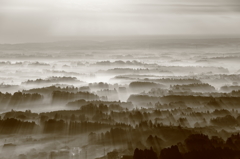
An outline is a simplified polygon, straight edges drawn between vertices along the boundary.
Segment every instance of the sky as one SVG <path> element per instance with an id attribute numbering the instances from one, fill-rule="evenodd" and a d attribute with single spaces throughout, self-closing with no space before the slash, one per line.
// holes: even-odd
<path id="1" fill-rule="evenodd" d="M 240 0 L 151 0 L 0 0 L 0 43 L 13 43 L 36 42 L 43 42 L 65 40 L 101 36 L 128 36 L 163 35 L 169 35 L 173 36 L 182 35 L 188 35 L 193 36 L 197 35 L 222 36 L 236 36 L 240 35 Z"/>

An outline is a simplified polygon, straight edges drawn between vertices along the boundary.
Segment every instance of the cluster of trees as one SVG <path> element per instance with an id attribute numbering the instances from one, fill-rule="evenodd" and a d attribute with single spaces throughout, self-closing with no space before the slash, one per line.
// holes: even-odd
<path id="1" fill-rule="evenodd" d="M 207 75 L 199 76 L 199 79 L 215 79 L 213 80 L 221 79 L 232 82 L 235 82 L 240 80 L 240 75 L 238 74 L 215 74 L 211 75 Z"/>
<path id="2" fill-rule="evenodd" d="M 201 92 L 215 92 L 216 90 L 214 87 L 206 83 L 193 83 L 195 84 L 181 85 L 175 85 L 170 87 L 171 89 L 176 90 L 187 90 Z"/>
<path id="3" fill-rule="evenodd" d="M 30 93 L 37 93 L 46 94 L 50 94 L 55 91 L 62 91 L 76 93 L 78 92 L 80 88 L 72 86 L 61 87 L 59 86 L 48 86 L 50 87 L 36 88 L 28 90 L 24 90 L 23 92 Z"/>
<path id="4" fill-rule="evenodd" d="M 14 111 L 13 109 L 10 111 L 5 113 L 4 115 L 4 119 L 11 118 L 13 118 L 21 120 L 33 120 L 38 118 L 38 114 L 36 113 L 32 113 L 31 110 L 26 110 L 25 112 L 21 111 Z"/>
<path id="5" fill-rule="evenodd" d="M 43 122 L 44 121 L 47 119 L 52 119 L 63 120 L 67 122 L 72 121 L 97 121 L 105 123 L 111 123 L 116 121 L 112 120 L 112 118 L 114 118 L 113 114 L 114 112 L 113 111 L 121 113 L 125 109 L 118 104 L 113 104 L 115 103 L 108 105 L 102 104 L 98 104 L 100 105 L 90 103 L 80 107 L 80 109 L 76 110 L 66 110 L 50 112 L 42 113 L 39 114 L 39 118 L 41 118 Z M 124 118 L 126 116 L 125 112 L 124 114 Z"/>
<path id="6" fill-rule="evenodd" d="M 150 149 L 140 150 L 137 148 L 135 149 L 133 158 L 136 159 L 146 159 L 150 158 L 157 159 L 210 159 L 220 159 L 218 158 L 227 159 L 235 159 L 240 157 L 240 134 L 232 135 L 226 140 L 226 143 L 222 138 L 215 136 L 213 136 L 210 140 L 207 135 L 201 134 L 190 134 L 184 141 L 184 143 L 179 143 L 176 145 L 172 145 L 171 147 L 163 148 L 160 153 L 159 156 L 151 147 Z"/>
<path id="7" fill-rule="evenodd" d="M 134 152 L 134 154 L 133 159 L 158 159 L 157 155 L 153 150 L 152 148 L 143 150 L 136 148 Z"/>
<path id="8" fill-rule="evenodd" d="M 100 82 L 98 83 L 89 83 L 89 88 L 92 89 L 109 89 L 109 84 L 108 83 Z"/>
<path id="9" fill-rule="evenodd" d="M 65 134 L 74 135 L 88 132 L 101 130 L 102 129 L 109 128 L 110 126 L 110 125 L 97 122 L 89 122 L 85 121 L 81 122 L 74 121 L 66 122 L 63 120 L 50 119 L 46 121 L 45 120 L 43 127 L 43 133 L 48 133 L 61 134 Z"/>
<path id="10" fill-rule="evenodd" d="M 131 137 L 127 135 L 128 131 L 122 128 L 111 128 L 110 130 L 105 132 L 106 133 L 95 133 L 91 132 L 88 136 L 88 140 L 90 144 L 98 143 L 99 144 L 103 144 L 107 145 L 107 144 L 115 146 L 120 144 L 124 144 L 128 142 L 130 138 Z M 122 124 L 123 125 L 118 125 L 124 127 L 129 127 L 129 126 Z"/>
<path id="11" fill-rule="evenodd" d="M 145 89 L 149 89 L 149 90 L 153 88 L 165 88 L 167 87 L 161 84 L 159 84 L 152 82 L 146 82 L 134 81 L 136 82 L 132 82 L 129 84 L 129 88 L 132 90 L 137 90 L 142 89 L 140 90 Z"/>
<path id="12" fill-rule="evenodd" d="M 223 86 L 219 89 L 222 91 L 226 92 L 239 91 L 240 90 L 240 86 L 236 85 L 234 86 Z"/>
<path id="13" fill-rule="evenodd" d="M 99 90 L 95 93 L 99 96 L 103 96 L 107 97 L 108 100 L 113 101 L 118 101 L 119 100 L 118 93 L 116 89 L 111 90 L 109 89 L 102 89 L 104 90 Z"/>
<path id="14" fill-rule="evenodd" d="M 33 66 L 50 66 L 50 64 L 41 62 L 36 61 L 38 62 L 32 62 L 27 65 L 32 67 Z"/>
<path id="15" fill-rule="evenodd" d="M 149 123 L 171 125 L 187 127 L 203 127 L 208 125 L 211 126 L 211 125 L 216 126 L 216 128 L 224 126 L 226 127 L 237 126 L 239 125 L 240 118 L 237 110 L 232 109 L 231 111 L 224 109 L 216 109 L 210 113 L 207 108 L 203 111 L 199 112 L 200 108 L 194 110 L 186 106 L 186 104 L 182 102 L 174 102 L 167 104 L 156 103 L 156 109 L 150 111 L 144 108 L 140 109 L 134 109 L 130 111 L 120 106 L 120 103 L 115 103 L 111 104 L 111 101 L 108 105 L 101 103 L 100 104 L 86 103 L 86 105 L 82 105 L 79 110 L 74 111 L 70 110 L 52 112 L 48 113 L 41 113 L 41 115 L 47 116 L 49 120 L 50 118 L 61 119 L 65 121 L 86 121 L 84 120 L 96 122 L 97 121 L 111 124 L 120 122 L 124 122 L 128 124 L 132 124 L 136 126 L 145 122 Z M 172 110 L 163 110 L 166 109 L 172 108 Z M 167 118 L 169 120 L 164 120 Z M 54 117 L 58 116 L 58 118 Z"/>
<path id="16" fill-rule="evenodd" d="M 97 62 L 94 64 L 92 65 L 95 66 L 95 65 L 102 66 L 107 66 L 109 67 L 114 66 L 112 67 L 117 66 L 142 66 L 149 65 L 141 62 L 135 61 L 137 60 L 129 61 L 125 61 L 119 60 L 117 61 L 112 61 L 114 62 L 108 61 L 101 61 Z"/>
<path id="17" fill-rule="evenodd" d="M 99 100 L 93 101 L 87 101 L 83 99 L 79 100 L 78 100 L 71 102 L 68 103 L 67 106 L 76 107 L 78 108 L 82 106 L 90 104 L 97 105 L 99 106 L 97 107 L 102 107 L 104 108 L 100 109 L 101 111 L 105 112 L 113 110 L 123 110 L 123 108 L 127 108 L 129 109 L 133 108 L 133 107 L 132 103 L 128 102 L 114 101 L 103 101 Z"/>
<path id="18" fill-rule="evenodd" d="M 198 84 L 202 83 L 201 81 L 195 78 L 188 78 L 176 77 L 178 78 L 174 77 L 173 78 L 169 78 L 153 79 L 147 79 L 147 81 L 151 81 L 165 84 L 170 85 L 183 84 L 187 85 L 185 84 L 193 84 L 200 83 Z"/>
<path id="19" fill-rule="evenodd" d="M 236 96 L 240 96 L 240 90 L 236 90 L 238 91 L 233 91 L 232 90 L 231 95 Z"/>
<path id="20" fill-rule="evenodd" d="M 24 134 L 35 133 L 39 130 L 39 126 L 34 123 L 36 122 L 31 122 L 18 120 L 13 118 L 6 118 L 8 119 L 0 120 L 0 134 Z"/>
<path id="21" fill-rule="evenodd" d="M 197 91 L 193 89 L 193 92 L 190 88 L 178 89 L 172 89 L 172 87 L 176 87 L 171 85 L 170 84 L 170 89 L 152 88 L 150 91 L 141 93 L 142 95 L 146 95 L 158 97 L 173 95 L 182 96 L 204 96 L 221 97 L 239 97 L 240 95 L 240 90 L 234 90 L 228 93 L 214 91 L 212 92 L 207 92 L 207 90 L 199 91 Z M 183 85 L 179 85 L 180 87 Z M 210 91 L 209 89 L 208 91 Z"/>
<path id="22" fill-rule="evenodd" d="M 81 82 L 75 77 L 65 77 L 65 76 L 63 77 L 53 76 L 46 79 L 42 79 L 30 80 L 26 80 L 28 81 L 21 83 L 24 84 L 39 84 L 52 83 L 67 82 Z"/>
<path id="23" fill-rule="evenodd" d="M 75 93 L 62 91 L 54 91 L 52 94 L 52 102 L 53 104 L 58 103 L 66 102 L 64 103 L 66 103 L 72 100 L 84 99 L 87 100 L 99 100 L 99 97 L 96 95 L 92 93 L 86 92 L 79 92 Z"/>
<path id="24" fill-rule="evenodd" d="M 157 69 L 159 68 L 155 69 L 141 68 L 135 68 L 137 69 L 131 68 L 115 68 L 113 69 L 109 69 L 105 71 L 97 71 L 100 73 L 115 74 L 113 75 L 120 74 L 151 74 L 155 73 L 156 74 L 161 73 L 159 74 L 164 73 L 170 75 L 172 75 L 172 73 L 166 69 Z"/>
<path id="25" fill-rule="evenodd" d="M 175 72 L 179 74 L 187 73 L 188 74 L 189 72 L 200 73 L 215 72 L 213 73 L 220 74 L 227 73 L 229 72 L 227 68 L 220 67 L 204 66 L 205 67 L 201 66 L 158 66 L 158 68 L 165 69 L 175 73 Z"/>
<path id="26" fill-rule="evenodd" d="M 1 106 L 12 106 L 12 107 L 21 105 L 25 104 L 26 105 L 30 104 L 35 103 L 41 102 L 43 100 L 43 96 L 42 96 L 39 94 L 35 93 L 31 94 L 29 93 L 15 92 L 14 94 L 6 93 L 1 93 L 0 91 L 0 100 Z"/>
<path id="27" fill-rule="evenodd" d="M 168 104 L 162 104 L 159 102 L 155 103 L 155 108 L 158 109 L 168 109 L 183 108 L 187 108 L 187 104 L 186 106 L 185 102 L 180 101 L 178 102 L 171 102 Z"/>
<path id="28" fill-rule="evenodd" d="M 173 127 L 151 124 L 154 125 L 150 128 L 145 127 L 144 125 L 140 125 L 135 128 L 134 128 L 129 125 L 122 123 L 123 124 L 118 124 L 112 125 L 110 130 L 105 132 L 106 133 L 91 133 L 89 134 L 89 138 L 90 144 L 101 144 L 115 146 L 128 143 L 130 142 L 128 148 L 131 152 L 132 148 L 132 147 L 145 148 L 150 147 L 150 146 L 157 152 L 163 148 L 171 143 L 173 144 L 176 141 L 180 141 L 185 139 L 186 137 L 194 132 L 194 130 L 188 129 L 190 130 L 180 128 L 178 127 Z M 158 135 L 153 135 L 151 134 L 156 134 Z M 158 136 L 163 136 L 161 137 Z"/>
<path id="29" fill-rule="evenodd" d="M 239 116 L 236 118 L 231 115 L 226 115 L 226 116 L 214 118 L 209 121 L 214 125 L 218 126 L 219 127 L 223 127 L 236 126 L 240 124 L 240 116 Z"/>
<path id="30" fill-rule="evenodd" d="M 214 108 L 222 108 L 226 106 L 231 109 L 234 108 L 238 108 L 240 100 L 240 98 L 236 96 L 237 97 L 225 96 L 216 97 L 210 96 L 201 96 L 187 95 L 181 94 L 183 95 L 168 95 L 160 97 L 156 96 L 152 96 L 139 94 L 133 94 L 135 95 L 131 95 L 128 99 L 128 102 L 132 102 L 133 104 L 137 104 L 141 106 L 144 105 L 144 106 L 148 103 L 155 103 L 160 102 L 164 104 L 165 103 L 175 102 L 179 102 L 179 101 L 187 103 L 191 105 L 191 107 L 199 106 L 200 103 L 202 107 L 203 106 L 207 106 L 207 103 L 213 101 L 217 101 L 219 104 L 219 106 Z M 211 107 L 211 105 L 208 106 Z"/>

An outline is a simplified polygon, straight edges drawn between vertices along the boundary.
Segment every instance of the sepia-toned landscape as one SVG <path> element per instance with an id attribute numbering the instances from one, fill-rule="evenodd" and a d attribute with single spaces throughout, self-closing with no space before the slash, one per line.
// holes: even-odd
<path id="1" fill-rule="evenodd" d="M 1 75 L 0 93 L 1 113 L 0 128 L 1 159 L 8 159 L 101 159 L 138 159 L 142 158 L 147 159 L 189 159 L 206 158 L 217 159 L 222 158 L 231 159 L 240 158 L 240 114 L 239 110 L 240 96 L 240 72 L 239 39 L 184 39 L 171 39 L 165 40 L 158 38 L 151 38 L 147 39 L 129 39 L 129 41 L 112 39 L 103 41 L 74 41 L 49 43 L 5 44 L 0 45 L 1 53 L 0 71 Z M 95 47 L 99 49 L 91 50 Z"/>
<path id="2" fill-rule="evenodd" d="M 0 159 L 240 159 L 240 20 L 240 0 L 93 0 L 0 0 Z"/>

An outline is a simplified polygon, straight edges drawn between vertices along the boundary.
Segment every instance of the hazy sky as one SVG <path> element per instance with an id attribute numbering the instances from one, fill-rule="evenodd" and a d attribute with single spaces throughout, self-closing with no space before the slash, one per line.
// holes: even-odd
<path id="1" fill-rule="evenodd" d="M 79 38 L 87 36 L 117 36 L 140 35 L 229 35 L 240 35 L 240 0 L 0 0 L 0 43 L 33 42 L 42 42 L 56 40 L 62 40 L 74 38 Z"/>

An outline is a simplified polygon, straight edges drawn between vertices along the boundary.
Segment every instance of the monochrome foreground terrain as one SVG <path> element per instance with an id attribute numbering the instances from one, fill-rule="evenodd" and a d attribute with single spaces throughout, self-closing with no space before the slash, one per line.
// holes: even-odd
<path id="1" fill-rule="evenodd" d="M 240 159 L 240 39 L 234 38 L 203 39 L 199 38 L 166 39 L 156 38 L 131 38 L 127 40 L 115 39 L 104 39 L 42 43 L 0 44 L 0 159 Z"/>

